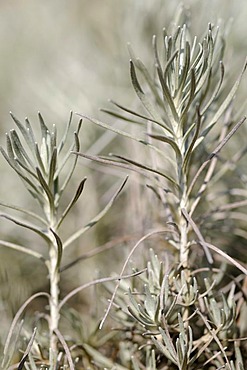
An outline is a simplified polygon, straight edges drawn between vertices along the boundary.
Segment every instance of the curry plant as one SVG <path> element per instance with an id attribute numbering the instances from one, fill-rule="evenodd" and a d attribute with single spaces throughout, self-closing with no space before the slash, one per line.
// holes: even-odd
<path id="1" fill-rule="evenodd" d="M 28 302 L 41 295 L 48 297 L 49 305 L 48 325 L 49 329 L 49 346 L 52 358 L 57 358 L 58 352 L 58 341 L 63 342 L 59 329 L 60 313 L 60 275 L 62 270 L 63 251 L 67 248 L 85 232 L 95 225 L 98 221 L 108 210 L 121 190 L 126 180 L 103 210 L 93 219 L 62 242 L 60 235 L 60 229 L 69 213 L 82 194 L 86 180 L 86 178 L 82 179 L 75 193 L 65 209 L 61 209 L 61 199 L 72 177 L 76 167 L 77 158 L 70 153 L 80 149 L 79 133 L 82 125 L 82 119 L 78 123 L 76 131 L 72 133 L 72 112 L 66 128 L 60 140 L 58 138 L 56 125 L 49 129 L 40 113 L 38 114 L 41 139 L 37 138 L 32 126 L 27 118 L 23 124 L 11 113 L 13 119 L 17 127 L 6 134 L 6 149 L 0 148 L 2 155 L 13 170 L 22 181 L 25 187 L 37 204 L 35 213 L 26 209 L 6 203 L 1 202 L 0 205 L 7 209 L 19 212 L 23 218 L 18 218 L 7 213 L 1 213 L 0 217 L 10 220 L 17 225 L 34 233 L 43 239 L 48 248 L 48 258 L 45 251 L 41 252 L 35 248 L 20 245 L 16 243 L 0 240 L 0 246 L 4 246 L 29 255 L 38 259 L 46 265 L 50 284 L 49 294 L 40 292 L 34 295 Z M 11 359 L 8 353 L 12 334 L 18 322 L 15 318 L 6 342 L 2 366 L 6 367 Z M 17 318 L 21 317 L 26 305 L 24 304 Z M 32 346 L 29 346 L 28 354 Z"/>
<path id="2" fill-rule="evenodd" d="M 206 241 L 203 235 L 203 228 L 198 228 L 195 218 L 200 219 L 200 202 L 206 204 L 203 196 L 214 178 L 219 153 L 245 121 L 245 117 L 235 120 L 232 108 L 232 104 L 246 66 L 246 61 L 236 81 L 228 91 L 224 83 L 225 70 L 223 59 L 225 45 L 224 36 L 217 27 L 210 24 L 201 41 L 191 35 L 187 24 L 163 31 L 161 51 L 158 49 L 157 37 L 153 36 L 153 70 L 150 72 L 129 46 L 131 58 L 130 63 L 130 76 L 132 85 L 143 109 L 138 111 L 113 101 L 113 105 L 121 110 L 104 109 L 103 111 L 118 119 L 144 126 L 144 135 L 140 135 L 140 129 L 133 132 L 120 130 L 104 122 L 82 115 L 96 125 L 116 133 L 136 143 L 140 153 L 143 147 L 141 160 L 117 153 L 110 156 L 93 156 L 82 153 L 76 153 L 85 158 L 92 159 L 104 164 L 135 171 L 146 178 L 148 187 L 152 190 L 166 211 L 165 229 L 156 232 L 165 234 L 166 246 L 174 251 L 174 258 L 167 256 L 166 270 L 162 269 L 163 262 L 152 253 L 147 266 L 147 277 L 141 276 L 142 284 L 137 282 L 129 291 L 127 300 L 119 282 L 115 289 L 109 288 L 112 296 L 101 327 L 115 302 L 116 312 L 116 320 L 132 334 L 133 342 L 140 343 L 140 348 L 149 347 L 146 365 L 151 369 L 198 369 L 206 366 L 211 369 L 225 368 L 231 370 L 244 368 L 238 336 L 236 305 L 245 312 L 243 306 L 238 300 L 240 295 L 243 300 L 246 295 L 241 291 L 235 292 L 236 287 L 234 281 L 231 288 L 223 288 L 229 295 L 218 297 L 217 288 L 222 278 L 221 272 L 215 261 L 217 254 L 236 267 L 237 271 L 247 275 L 246 267 L 233 259 L 218 247 Z M 143 351 L 136 351 L 131 366 L 138 370 L 144 367 Z M 132 255 L 140 244 L 153 235 L 155 231 L 146 234 L 131 251 L 121 273 L 123 273 Z M 205 259 L 201 256 L 201 252 L 195 252 L 195 247 L 203 250 Z M 159 354 L 154 362 L 154 347 Z M 217 273 L 212 275 L 214 267 Z M 201 268 L 195 268 L 201 263 Z"/>
<path id="3" fill-rule="evenodd" d="M 224 41 L 217 28 L 210 24 L 206 33 L 201 42 L 191 36 L 186 25 L 178 27 L 171 36 L 164 29 L 163 38 L 163 49 L 159 55 L 156 36 L 153 37 L 154 61 L 155 78 L 148 70 L 140 59 L 136 58 L 130 46 L 130 74 L 133 87 L 145 110 L 140 113 L 113 102 L 115 106 L 125 111 L 127 116 L 105 108 L 106 112 L 130 122 L 134 122 L 138 119 L 146 123 L 146 137 L 134 136 L 130 133 L 118 130 L 103 122 L 87 117 L 91 122 L 108 129 L 150 148 L 151 157 L 155 157 L 158 165 L 152 165 L 135 161 L 125 156 L 112 154 L 116 159 L 89 156 L 81 153 L 80 155 L 105 163 L 136 171 L 147 177 L 152 188 L 159 194 L 170 214 L 170 220 L 175 226 L 178 233 L 178 239 L 170 242 L 179 252 L 179 261 L 184 268 L 188 267 L 190 243 L 187 235 L 191 225 L 184 213 L 192 216 L 206 188 L 210 178 L 202 185 L 196 197 L 193 193 L 195 183 L 201 172 L 216 156 L 233 134 L 241 125 L 246 118 L 241 119 L 231 131 L 226 127 L 230 122 L 224 122 L 223 116 L 227 111 L 234 98 L 246 65 L 245 64 L 237 80 L 228 93 L 222 87 L 225 70 L 222 59 L 224 50 Z M 205 162 L 201 168 L 197 167 L 197 173 L 193 161 L 196 154 L 201 152 L 206 138 L 219 120 L 223 122 L 221 135 L 218 144 L 207 158 L 202 158 Z M 208 261 L 212 264 L 212 258 L 207 247 L 203 245 Z M 142 87 L 137 71 L 141 75 L 146 91 Z"/>

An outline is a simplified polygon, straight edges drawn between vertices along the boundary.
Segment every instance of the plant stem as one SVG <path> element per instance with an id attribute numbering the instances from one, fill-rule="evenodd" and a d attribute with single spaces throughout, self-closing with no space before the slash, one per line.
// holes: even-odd
<path id="1" fill-rule="evenodd" d="M 60 291 L 59 287 L 60 277 L 60 272 L 58 264 L 58 250 L 56 241 L 53 233 L 56 232 L 55 224 L 57 223 L 56 210 L 53 203 L 52 207 L 47 201 L 47 217 L 50 230 L 54 231 L 52 232 L 50 231 L 50 239 L 51 241 L 49 247 L 49 271 L 50 293 L 50 308 L 49 329 L 50 349 L 56 357 L 58 353 L 58 342 L 56 332 L 58 329 L 60 316 L 59 311 L 59 295 Z"/>
<path id="2" fill-rule="evenodd" d="M 180 262 L 183 267 L 186 268 L 188 267 L 188 257 L 189 253 L 188 246 L 188 229 L 187 222 L 182 213 L 182 209 L 187 209 L 187 185 L 184 178 L 183 183 L 183 190 L 179 206 L 179 220 L 180 240 Z"/>
<path id="3" fill-rule="evenodd" d="M 182 213 L 182 209 L 187 209 L 188 197 L 187 188 L 188 190 L 187 178 L 187 174 L 182 164 L 183 160 L 177 158 L 177 168 L 178 174 L 179 184 L 181 191 L 180 196 L 180 200 L 178 209 L 179 215 L 178 213 L 180 236 L 180 246 L 179 244 L 180 252 L 180 256 L 179 258 L 181 266 L 186 269 L 188 266 L 188 259 L 189 255 L 188 244 L 188 230 L 187 221 L 184 217 Z M 177 143 L 180 149 L 181 156 L 183 159 L 185 150 L 183 140 L 182 131 L 180 131 L 179 134 L 180 139 L 177 139 Z"/>
<path id="4" fill-rule="evenodd" d="M 57 353 L 57 338 L 55 332 L 56 329 L 58 329 L 59 320 L 60 316 L 59 311 L 59 294 L 60 290 L 59 289 L 60 273 L 57 267 L 57 253 L 55 244 L 50 246 L 50 254 L 49 252 L 50 260 L 49 272 L 50 288 L 50 320 L 49 324 L 50 328 L 50 347 L 55 356 Z"/>

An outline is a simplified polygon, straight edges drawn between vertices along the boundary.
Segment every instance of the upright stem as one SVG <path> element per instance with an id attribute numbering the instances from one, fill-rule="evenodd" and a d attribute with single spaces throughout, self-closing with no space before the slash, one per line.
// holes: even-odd
<path id="1" fill-rule="evenodd" d="M 58 329 L 59 319 L 60 317 L 58 305 L 59 305 L 59 291 L 60 293 L 59 287 L 60 275 L 59 270 L 57 267 L 57 251 L 55 245 L 50 245 L 50 268 L 49 272 L 50 286 L 50 320 L 49 324 L 50 336 L 50 347 L 54 354 L 57 355 L 57 337 L 54 330 Z"/>
<path id="2" fill-rule="evenodd" d="M 178 211 L 179 212 L 178 217 L 179 221 L 180 241 L 180 263 L 185 270 L 188 266 L 188 259 L 189 255 L 188 244 L 188 228 L 186 219 L 182 216 L 182 209 L 187 209 L 188 197 L 187 191 L 188 187 L 187 180 L 187 175 L 184 169 L 182 164 L 183 160 L 179 159 L 177 162 L 177 167 L 178 175 L 180 190 L 180 199 Z M 180 139 L 176 140 L 179 147 L 182 158 L 184 154 L 184 142 L 182 136 L 182 132 L 180 132 Z"/>
<path id="3" fill-rule="evenodd" d="M 59 295 L 60 291 L 59 287 L 60 277 L 59 267 L 57 263 L 58 261 L 58 250 L 56 241 L 54 235 L 50 230 L 50 239 L 51 241 L 49 245 L 49 262 L 48 266 L 49 272 L 50 294 L 49 311 L 50 309 L 49 326 L 49 330 L 50 348 L 52 351 L 54 356 L 56 356 L 58 352 L 57 343 L 58 345 L 57 336 L 55 333 L 58 328 L 60 316 L 59 311 Z M 51 206 L 49 202 L 47 202 L 47 208 L 45 209 L 48 221 L 49 228 L 56 232 L 56 228 L 55 227 L 57 219 L 56 216 L 56 210 L 54 206 Z"/>
<path id="4" fill-rule="evenodd" d="M 179 210 L 179 217 L 180 223 L 179 221 L 180 237 L 180 262 L 183 267 L 186 268 L 188 267 L 188 258 L 189 254 L 188 245 L 188 231 L 187 222 L 183 216 L 181 211 L 183 208 L 187 209 L 187 190 L 186 192 L 187 187 L 186 185 L 180 201 Z"/>

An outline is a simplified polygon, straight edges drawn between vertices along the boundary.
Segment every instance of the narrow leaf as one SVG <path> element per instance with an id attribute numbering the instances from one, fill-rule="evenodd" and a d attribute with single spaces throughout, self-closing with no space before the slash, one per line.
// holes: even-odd
<path id="1" fill-rule="evenodd" d="M 0 216 L 1 217 L 9 220 L 22 227 L 30 230 L 41 236 L 46 242 L 50 242 L 50 240 L 48 236 L 46 231 L 39 228 L 32 224 L 28 223 L 25 222 L 17 218 L 10 216 L 7 214 L 1 213 Z"/>
<path id="2" fill-rule="evenodd" d="M 19 151 L 22 156 L 29 164 L 33 169 L 34 167 L 34 165 L 32 161 L 23 146 L 16 131 L 14 129 L 10 131 L 10 134 L 13 145 L 14 151 L 17 152 L 17 150 Z"/>
<path id="3" fill-rule="evenodd" d="M 190 87 L 189 96 L 184 108 L 183 107 L 181 118 L 180 118 L 184 126 L 184 120 L 185 122 L 186 115 L 188 111 L 191 106 L 192 103 L 195 96 L 196 85 L 195 78 L 195 73 L 193 69 L 191 71 Z"/>
<path id="4" fill-rule="evenodd" d="M 220 78 L 218 83 L 216 87 L 214 92 L 212 93 L 210 98 L 209 100 L 200 112 L 201 116 L 202 115 L 206 112 L 209 107 L 217 97 L 223 82 L 224 76 L 224 66 L 222 60 L 219 65 L 220 65 Z"/>
<path id="5" fill-rule="evenodd" d="M 28 189 L 31 193 L 33 195 L 34 193 L 37 198 L 42 194 L 36 184 L 33 183 L 28 177 L 23 174 L 21 170 L 16 167 L 14 163 L 10 159 L 7 154 L 2 147 L 0 147 L 0 151 L 10 166 L 10 167 L 14 169 L 14 171 L 18 174 L 21 179 L 29 185 L 32 190 Z"/>
<path id="6" fill-rule="evenodd" d="M 20 252 L 30 255 L 43 261 L 44 262 L 45 262 L 45 258 L 39 253 L 30 249 L 28 249 L 20 245 L 13 243 L 1 240 L 0 241 L 0 246 L 3 246 L 8 248 L 13 249 Z"/>
<path id="7" fill-rule="evenodd" d="M 56 147 L 57 150 L 57 131 L 56 126 L 54 123 L 52 129 L 50 136 L 51 134 L 51 142 L 50 147 L 51 149 L 50 148 L 51 153 L 53 152 Z"/>
<path id="8" fill-rule="evenodd" d="M 32 212 L 28 210 L 21 207 L 19 207 L 15 205 L 9 204 L 2 202 L 0 202 L 0 206 L 2 206 L 20 212 L 29 216 L 39 221 L 46 226 L 47 224 L 45 220 L 41 217 L 35 213 Z"/>
<path id="9" fill-rule="evenodd" d="M 74 205 L 76 203 L 80 196 L 84 188 L 84 185 L 87 179 L 86 176 L 80 183 L 78 188 L 74 196 L 71 201 L 68 205 L 67 207 L 62 214 L 56 226 L 56 228 L 59 228 L 64 219 Z"/>
<path id="10" fill-rule="evenodd" d="M 178 185 L 175 180 L 168 175 L 165 174 L 159 171 L 147 166 L 143 165 L 142 164 L 130 159 L 119 155 L 114 155 L 113 153 L 113 156 L 117 158 L 127 162 L 133 165 L 148 171 L 152 172 L 165 178 L 172 183 L 177 186 L 179 186 Z"/>
<path id="11" fill-rule="evenodd" d="M 67 176 L 64 181 L 64 182 L 60 188 L 59 193 L 59 195 L 60 197 L 67 186 L 73 174 L 77 163 L 78 158 L 77 155 L 75 159 L 74 157 L 74 160 L 69 172 L 68 172 Z M 78 135 L 79 129 L 79 127 L 77 131 L 78 132 L 74 132 L 74 141 L 73 150 L 77 151 L 77 153 L 80 149 L 80 143 Z M 67 160 L 72 152 L 73 151 L 68 152 L 68 155 Z M 56 172 L 54 176 L 57 177 L 58 175 Z M 58 173 L 61 169 L 61 166 L 58 170 Z M 65 165 L 65 161 L 63 164 Z M 82 122 L 82 120 L 79 121 Z"/>
<path id="12" fill-rule="evenodd" d="M 54 198 L 48 186 L 48 185 L 45 180 L 39 168 L 37 166 L 36 170 L 40 184 L 44 192 L 47 196 L 51 207 L 55 206 L 54 205 Z"/>
<path id="13" fill-rule="evenodd" d="M 177 55 L 178 51 L 175 51 L 171 58 L 167 63 L 166 68 L 164 73 L 165 77 L 163 77 L 163 73 L 159 63 L 156 64 L 156 67 L 160 83 L 162 88 L 164 100 L 168 105 L 169 107 L 169 111 L 168 109 L 167 113 L 173 125 L 175 123 L 177 126 L 179 122 L 179 118 L 177 112 L 177 111 L 174 105 L 173 99 L 170 92 L 165 79 L 166 77 L 166 74 L 170 65 L 173 61 L 174 59 Z"/>
<path id="14" fill-rule="evenodd" d="M 160 187 L 167 192 L 171 192 L 170 191 L 169 189 L 164 189 L 164 187 L 157 179 L 152 176 L 149 176 L 147 172 L 147 171 L 142 170 L 135 166 L 127 165 L 129 164 L 122 163 L 118 161 L 111 160 L 104 158 L 96 156 L 93 156 L 82 153 L 72 152 L 75 154 L 84 158 L 98 162 L 106 165 L 110 165 L 124 169 L 134 171 L 142 175 L 147 178 L 151 181 L 157 186 Z"/>
<path id="15" fill-rule="evenodd" d="M 26 165 L 24 161 L 19 159 L 20 158 L 16 158 L 15 161 L 18 165 L 34 178 L 36 180 L 38 180 L 38 178 L 36 174 Z"/>
<path id="16" fill-rule="evenodd" d="M 189 74 L 190 62 L 190 45 L 188 41 L 186 41 L 185 54 L 185 58 L 184 65 L 183 65 L 181 73 L 178 72 L 179 80 L 179 82 L 178 91 L 176 95 L 180 95 L 182 93 L 185 86 L 186 81 Z M 180 56 L 181 54 L 181 46 L 180 48 Z M 184 45 L 183 47 L 182 45 L 182 49 L 184 49 Z M 191 74 L 191 71 L 194 69 L 191 69 L 190 72 Z M 184 54 L 184 50 L 182 51 Z M 179 59 L 179 58 L 180 57 L 176 58 Z"/>
<path id="17" fill-rule="evenodd" d="M 55 146 L 52 153 L 52 156 L 50 161 L 49 172 L 48 186 L 51 190 L 54 183 L 54 177 L 57 166 L 57 149 Z"/>
<path id="18" fill-rule="evenodd" d="M 15 157 L 17 156 L 15 156 L 11 141 L 9 136 L 6 132 L 6 145 L 7 153 L 9 158 L 12 162 L 14 166 L 16 165 L 15 162 Z"/>
<path id="19" fill-rule="evenodd" d="M 156 307 L 157 307 L 156 301 L 154 297 L 152 296 L 150 291 L 148 285 L 145 284 L 145 300 L 144 302 L 145 308 L 148 314 L 153 321 L 155 320 Z"/>
<path id="20" fill-rule="evenodd" d="M 55 238 L 57 246 L 57 258 L 56 269 L 58 270 L 61 264 L 61 262 L 63 251 L 63 244 L 60 238 L 55 231 L 51 228 L 50 229 L 50 230 Z"/>
<path id="21" fill-rule="evenodd" d="M 27 117 L 25 118 L 26 130 L 30 138 L 32 146 L 31 148 L 32 152 L 34 147 L 35 142 L 36 142 L 34 133 L 32 127 L 32 126 Z"/>
<path id="22" fill-rule="evenodd" d="M 48 132 L 49 134 L 49 130 L 45 123 L 43 118 L 40 112 L 38 112 L 38 116 L 41 130 L 42 138 L 46 139 L 47 135 Z"/>
<path id="23" fill-rule="evenodd" d="M 203 48 L 204 54 L 203 53 L 204 60 L 204 64 L 202 69 L 201 70 L 202 73 L 196 82 L 196 94 L 198 93 L 205 84 L 209 77 L 211 72 L 212 61 L 213 55 L 213 41 L 211 33 L 209 29 L 207 40 L 204 40 L 203 44 Z"/>
<path id="24" fill-rule="evenodd" d="M 130 72 L 132 84 L 137 95 L 141 101 L 143 105 L 149 113 L 154 120 L 158 121 L 161 126 L 166 129 L 166 127 L 163 122 L 161 117 L 158 115 L 157 111 L 153 106 L 151 102 L 150 102 L 145 94 L 142 89 L 137 78 L 134 65 L 132 61 L 130 61 Z"/>
<path id="25" fill-rule="evenodd" d="M 67 152 L 61 159 L 61 161 L 59 161 L 57 167 L 56 171 L 54 175 L 54 178 L 58 178 L 58 177 L 62 170 L 65 166 L 69 159 L 71 155 L 71 153 L 75 148 L 75 143 L 73 143 L 70 147 Z"/>
<path id="26" fill-rule="evenodd" d="M 37 141 L 35 144 L 35 156 L 37 160 L 37 162 L 41 171 L 43 175 L 47 175 L 45 167 L 43 161 L 41 157 L 40 151 Z"/>
<path id="27" fill-rule="evenodd" d="M 131 139 L 140 143 L 148 147 L 162 155 L 164 158 L 164 153 L 156 147 L 152 145 L 145 140 L 134 136 L 124 131 L 118 129 L 107 124 L 103 122 L 87 116 L 85 115 L 77 114 L 80 116 L 87 119 L 91 122 L 105 129 L 109 130 L 118 134 L 124 137 Z"/>
<path id="28" fill-rule="evenodd" d="M 245 121 L 247 117 L 243 117 L 231 130 L 226 136 L 218 145 L 209 156 L 205 162 L 201 165 L 193 179 L 190 186 L 188 190 L 188 195 L 190 194 L 197 180 L 201 173 L 204 169 L 210 162 L 221 150 L 235 133 Z"/>
<path id="29" fill-rule="evenodd" d="M 244 64 L 243 68 L 236 82 L 235 83 L 227 96 L 217 111 L 214 116 L 209 123 L 202 133 L 202 136 L 204 136 L 208 133 L 218 120 L 223 113 L 225 112 L 232 100 L 233 100 L 241 81 L 243 75 L 246 69 L 247 65 L 247 59 Z"/>
<path id="30" fill-rule="evenodd" d="M 200 130 L 201 124 L 201 117 L 199 113 L 199 111 L 197 117 L 196 128 L 193 137 L 185 154 L 183 163 L 183 167 L 185 170 L 186 172 L 188 164 L 192 153 L 194 148 L 194 146 L 198 138 Z"/>
<path id="31" fill-rule="evenodd" d="M 71 243 L 77 239 L 84 233 L 96 224 L 97 224 L 100 219 L 105 215 L 112 206 L 115 200 L 118 196 L 122 190 L 126 183 L 128 179 L 128 177 L 126 177 L 126 178 L 117 191 L 113 196 L 108 203 L 103 209 L 103 210 L 96 215 L 89 223 L 79 230 L 72 235 L 64 244 L 64 249 L 68 247 Z"/>
<path id="32" fill-rule="evenodd" d="M 150 134 L 147 135 L 151 137 L 153 137 L 152 138 L 169 144 L 173 149 L 178 157 L 179 158 L 181 158 L 181 153 L 179 148 L 173 139 L 168 137 L 164 135 Z"/>
<path id="33" fill-rule="evenodd" d="M 190 224 L 198 238 L 203 248 L 207 259 L 210 264 L 214 263 L 213 262 L 213 259 L 210 252 L 209 251 L 207 244 L 204 239 L 200 231 L 190 216 L 186 210 L 187 209 L 183 209 L 181 210 L 183 215 L 189 224 Z"/>
<path id="34" fill-rule="evenodd" d="M 10 114 L 12 118 L 17 126 L 26 142 L 31 150 L 33 150 L 33 143 L 31 138 L 24 125 L 14 116 L 12 112 L 10 112 Z"/>
<path id="35" fill-rule="evenodd" d="M 156 101 L 159 106 L 163 107 L 163 102 L 157 89 L 157 87 L 153 78 L 151 77 L 149 72 L 141 60 L 135 56 L 130 44 L 128 44 L 129 54 L 130 52 L 131 59 L 134 63 L 136 67 L 142 74 L 144 78 L 149 86 L 152 93 L 155 97 Z M 156 41 L 156 36 L 153 36 L 153 46 Z"/>
<path id="36" fill-rule="evenodd" d="M 110 100 L 110 102 L 120 109 L 124 110 L 125 111 L 130 114 L 148 121 L 153 122 L 165 129 L 171 134 L 173 133 L 171 129 L 167 126 L 162 123 L 152 118 L 139 113 L 129 109 L 129 108 L 124 107 L 124 106 L 119 104 L 112 100 Z"/>
<path id="37" fill-rule="evenodd" d="M 64 134 L 58 146 L 58 153 L 60 153 L 63 148 L 65 143 L 67 139 L 68 134 L 72 121 L 73 116 L 73 112 L 71 110 L 67 126 L 66 127 Z"/>
<path id="38" fill-rule="evenodd" d="M 112 110 L 103 108 L 104 109 L 100 109 L 100 111 L 108 114 L 114 117 L 115 118 L 117 118 L 131 123 L 142 124 L 142 122 L 132 119 L 131 119 L 124 115 Z"/>

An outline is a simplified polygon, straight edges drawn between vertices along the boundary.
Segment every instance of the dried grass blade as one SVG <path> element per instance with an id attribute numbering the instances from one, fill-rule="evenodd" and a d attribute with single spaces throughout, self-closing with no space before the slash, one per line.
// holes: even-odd
<path id="1" fill-rule="evenodd" d="M 75 367 L 73 361 L 72 356 L 70 352 L 69 348 L 63 336 L 60 331 L 56 328 L 55 330 L 54 328 L 54 332 L 62 345 L 63 348 L 67 357 L 69 365 L 70 370 L 75 370 Z"/>
<path id="2" fill-rule="evenodd" d="M 226 253 L 217 247 L 209 243 L 206 243 L 207 248 L 208 248 L 221 255 L 222 256 L 233 265 L 239 269 L 242 272 L 246 275 L 247 275 L 247 268 L 245 267 L 237 261 L 231 257 Z"/>
<path id="3" fill-rule="evenodd" d="M 48 293 L 44 292 L 41 292 L 37 293 L 28 298 L 22 305 L 17 312 L 14 318 L 10 327 L 6 341 L 4 347 L 3 353 L 5 356 L 7 352 L 10 344 L 11 339 L 13 335 L 14 328 L 16 327 L 17 323 L 25 309 L 32 301 L 38 297 L 43 296 L 48 297 L 46 298 L 50 299 L 50 295 Z"/>
<path id="4" fill-rule="evenodd" d="M 36 326 L 33 331 L 32 335 L 29 341 L 26 349 L 18 366 L 18 369 L 16 370 L 22 370 L 25 363 L 31 350 L 32 346 L 33 343 L 36 335 L 37 330 Z"/>

